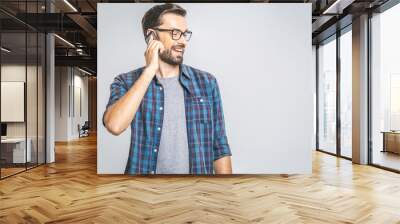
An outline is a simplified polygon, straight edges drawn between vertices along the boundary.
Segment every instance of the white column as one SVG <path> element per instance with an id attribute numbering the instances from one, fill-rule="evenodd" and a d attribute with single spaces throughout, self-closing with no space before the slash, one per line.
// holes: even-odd
<path id="1" fill-rule="evenodd" d="M 55 70 L 54 72 L 55 64 L 55 57 L 54 50 L 55 46 L 54 41 L 54 34 L 47 34 L 46 39 L 47 50 L 46 54 L 47 66 L 47 75 L 46 80 L 47 86 L 46 99 L 47 103 L 46 114 L 47 115 L 46 120 L 46 141 L 47 145 L 46 152 L 46 163 L 51 163 L 55 161 L 55 147 L 54 143 L 55 125 Z"/>
<path id="2" fill-rule="evenodd" d="M 55 162 L 55 146 L 54 142 L 55 130 L 55 47 L 54 34 L 50 33 L 46 35 L 46 97 L 46 163 L 50 163 Z M 46 1 L 47 12 L 54 12 L 54 7 L 51 1 Z"/>

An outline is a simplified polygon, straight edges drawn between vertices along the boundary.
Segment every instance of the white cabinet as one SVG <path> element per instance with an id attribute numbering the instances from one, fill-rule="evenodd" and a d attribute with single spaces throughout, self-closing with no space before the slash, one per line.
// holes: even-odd
<path id="1" fill-rule="evenodd" d="M 6 139 L 2 139 L 1 142 L 2 146 L 11 147 L 12 149 L 12 163 L 20 163 L 31 162 L 32 160 L 32 155 L 31 150 L 32 146 L 32 142 L 30 138 L 27 138 L 26 144 L 27 142 L 26 152 L 25 149 L 25 138 L 8 138 Z"/>

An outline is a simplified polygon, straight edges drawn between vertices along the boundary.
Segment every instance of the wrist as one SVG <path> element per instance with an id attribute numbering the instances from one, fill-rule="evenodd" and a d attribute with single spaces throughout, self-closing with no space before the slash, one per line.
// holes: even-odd
<path id="1" fill-rule="evenodd" d="M 148 65 L 146 65 L 145 69 L 147 72 L 154 73 L 155 74 L 157 70 L 157 67 L 150 64 Z"/>
<path id="2" fill-rule="evenodd" d="M 151 66 L 146 66 L 144 69 L 143 75 L 144 74 L 146 76 L 150 78 L 153 78 L 155 76 L 157 69 Z"/>

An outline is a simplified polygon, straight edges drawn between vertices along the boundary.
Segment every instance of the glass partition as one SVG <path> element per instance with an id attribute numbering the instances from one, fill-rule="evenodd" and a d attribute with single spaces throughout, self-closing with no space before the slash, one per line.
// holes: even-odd
<path id="1" fill-rule="evenodd" d="M 45 163 L 45 61 L 46 57 L 45 46 L 46 42 L 44 33 L 25 23 L 17 20 L 11 15 L 0 12 L 0 38 L 1 54 L 0 61 L 1 101 L 0 110 L 1 132 L 2 134 L 0 148 L 0 178 L 4 178 L 37 166 L 41 164 Z M 16 16 L 23 16 L 25 12 L 32 13 L 44 13 L 44 1 L 1 1 L 0 6 L 15 10 Z"/>
<path id="2" fill-rule="evenodd" d="M 1 33 L 1 87 L 1 104 L 0 108 L 1 114 L 2 136 L 1 143 L 1 176 L 5 177 L 26 170 L 26 162 L 31 162 L 31 152 L 26 140 L 27 127 L 26 122 L 26 81 L 27 69 L 26 62 L 27 58 L 26 37 L 26 32 L 20 32 L 16 33 Z"/>
<path id="3" fill-rule="evenodd" d="M 37 133 L 38 121 L 37 117 L 38 117 L 37 109 L 38 104 L 37 100 L 38 96 L 37 92 L 38 92 L 37 84 L 38 76 L 38 65 L 37 67 L 38 59 L 38 51 L 37 46 L 38 36 L 36 32 L 28 32 L 27 35 L 27 96 L 26 100 L 27 108 L 26 106 L 27 116 L 27 144 L 28 142 L 27 150 L 31 152 L 30 155 L 31 156 L 30 160 L 27 164 L 28 169 L 37 165 L 37 160 L 38 154 L 37 152 L 38 148 Z"/>
<path id="4" fill-rule="evenodd" d="M 38 102 L 37 109 L 37 132 L 38 130 L 37 137 L 37 146 L 38 148 L 37 153 L 38 153 L 37 157 L 37 161 L 39 165 L 44 164 L 46 160 L 45 141 L 45 111 L 46 111 L 45 107 L 46 91 L 45 92 L 46 87 L 45 80 L 46 82 L 45 74 L 46 56 L 45 47 L 46 43 L 45 34 L 41 33 L 38 33 L 38 56 L 37 73 L 38 71 L 37 78 L 37 104 Z"/>

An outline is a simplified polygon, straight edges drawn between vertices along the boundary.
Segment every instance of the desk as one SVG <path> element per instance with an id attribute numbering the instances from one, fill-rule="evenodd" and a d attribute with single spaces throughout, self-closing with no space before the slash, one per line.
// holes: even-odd
<path id="1" fill-rule="evenodd" d="M 384 132 L 380 132 L 383 133 L 383 148 L 382 152 L 390 152 L 398 154 L 400 154 L 400 132 L 397 132 L 388 131 Z"/>
<path id="2" fill-rule="evenodd" d="M 5 139 L 1 139 L 1 156 L 6 162 L 7 163 L 20 163 L 31 162 L 31 146 L 32 142 L 30 138 L 27 138 L 27 142 L 26 153 L 25 155 L 25 138 L 7 138 Z M 27 159 L 26 161 L 24 160 Z"/>

